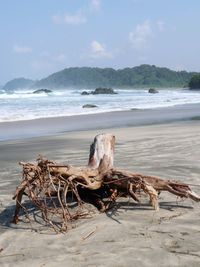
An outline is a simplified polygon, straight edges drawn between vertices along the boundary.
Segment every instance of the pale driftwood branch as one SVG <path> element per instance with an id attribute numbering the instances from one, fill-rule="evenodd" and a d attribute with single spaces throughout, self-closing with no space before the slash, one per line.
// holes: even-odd
<path id="1" fill-rule="evenodd" d="M 138 192 L 142 191 L 149 196 L 150 203 L 156 211 L 159 209 L 158 198 L 159 191 L 167 191 L 180 197 L 185 198 L 190 198 L 196 201 L 200 201 L 200 197 L 190 189 L 190 187 L 186 184 L 168 180 L 164 180 L 158 177 L 144 175 L 132 172 L 128 172 L 124 170 L 115 169 L 113 166 L 114 157 L 115 139 L 114 135 L 108 134 L 102 134 L 95 137 L 93 144 L 91 146 L 88 166 L 82 167 L 75 167 L 68 165 L 57 164 L 41 157 L 39 157 L 36 164 L 28 163 L 20 163 L 23 168 L 23 172 L 22 181 L 17 188 L 13 199 L 16 199 L 16 208 L 13 220 L 14 224 L 18 222 L 20 209 L 25 207 L 21 203 L 24 192 L 31 201 L 41 212 L 44 221 L 56 231 L 66 231 L 70 223 L 79 218 L 88 216 L 89 211 L 84 209 L 83 204 L 86 201 L 96 206 L 99 210 L 104 211 L 119 198 L 130 196 L 135 202 L 140 202 L 140 196 Z M 70 200 L 73 195 L 75 201 L 78 205 L 76 211 L 70 208 Z"/>

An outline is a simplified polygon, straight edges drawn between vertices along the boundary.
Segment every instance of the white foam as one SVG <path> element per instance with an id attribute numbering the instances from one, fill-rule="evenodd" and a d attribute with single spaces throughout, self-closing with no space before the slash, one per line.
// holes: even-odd
<path id="1" fill-rule="evenodd" d="M 27 120 L 32 119 L 50 117 L 67 116 L 83 114 L 99 113 L 103 112 L 114 111 L 129 110 L 134 108 L 139 109 L 144 109 L 164 107 L 185 104 L 196 103 L 200 103 L 200 92 L 177 89 L 168 89 L 162 90 L 157 94 L 149 94 L 148 90 L 142 89 L 121 90 L 123 89 L 115 90 L 119 93 L 115 95 L 90 95 L 82 96 L 81 93 L 84 89 L 80 90 L 55 90 L 49 94 L 44 93 L 38 94 L 33 94 L 33 92 L 29 90 L 19 90 L 10 94 L 6 93 L 1 90 L 0 99 L 0 122 L 7 121 Z M 94 104 L 98 106 L 97 108 L 87 109 L 81 108 L 85 104 Z"/>

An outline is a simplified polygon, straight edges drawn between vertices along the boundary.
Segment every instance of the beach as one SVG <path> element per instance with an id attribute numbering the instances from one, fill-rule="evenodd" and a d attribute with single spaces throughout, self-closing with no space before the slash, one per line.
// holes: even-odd
<path id="1" fill-rule="evenodd" d="M 45 136 L 49 136 L 66 132 L 92 130 L 99 130 L 116 127 L 136 126 L 158 124 L 175 122 L 189 120 L 199 120 L 200 118 L 199 103 L 195 104 L 191 104 L 179 105 L 168 107 L 149 109 L 135 109 L 124 111 L 106 112 L 93 114 L 81 115 L 40 118 L 39 119 L 14 121 L 0 122 L 0 141 Z"/>
<path id="2" fill-rule="evenodd" d="M 142 266 L 200 266 L 200 252 L 199 203 L 195 203 L 189 199 L 179 199 L 166 191 L 159 196 L 160 211 L 154 211 L 145 197 L 140 205 L 129 199 L 119 200 L 119 209 L 101 214 L 97 210 L 91 218 L 78 221 L 75 227 L 64 234 L 56 234 L 52 231 L 40 229 L 38 225 L 33 223 L 33 225 L 37 231 L 33 230 L 29 223 L 21 220 L 17 226 L 10 223 L 16 202 L 11 199 L 21 178 L 21 168 L 18 164 L 19 161 L 32 162 L 37 158 L 39 154 L 59 163 L 77 165 L 86 165 L 88 160 L 89 147 L 96 135 L 100 133 L 112 133 L 116 136 L 115 167 L 150 175 L 154 175 L 195 185 L 191 188 L 200 195 L 200 139 L 199 104 L 149 110 L 134 110 L 125 112 L 115 112 L 69 117 L 54 118 L 16 122 L 0 123 L 1 134 L 0 153 L 0 245 L 0 266 L 84 266 L 107 266 L 111 267 Z"/>

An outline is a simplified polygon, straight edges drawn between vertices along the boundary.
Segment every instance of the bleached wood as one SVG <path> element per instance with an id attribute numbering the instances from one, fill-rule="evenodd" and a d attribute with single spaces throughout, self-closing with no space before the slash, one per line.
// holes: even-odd
<path id="1" fill-rule="evenodd" d="M 100 134 L 95 137 L 93 142 L 90 147 L 90 152 L 88 166 L 93 169 L 95 169 L 99 167 L 100 163 L 104 156 L 104 155 L 107 156 L 107 168 L 112 168 L 114 163 L 114 158 L 115 140 L 115 136 L 111 134 Z"/>

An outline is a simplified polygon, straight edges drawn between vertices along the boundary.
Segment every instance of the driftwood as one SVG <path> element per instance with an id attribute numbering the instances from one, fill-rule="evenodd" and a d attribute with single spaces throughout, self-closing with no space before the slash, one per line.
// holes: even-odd
<path id="1" fill-rule="evenodd" d="M 22 182 L 17 188 L 13 199 L 16 199 L 16 207 L 13 222 L 17 223 L 19 219 L 19 213 L 21 208 L 26 209 L 22 203 L 22 197 L 24 194 L 28 196 L 29 200 L 41 211 L 43 220 L 56 231 L 66 231 L 71 222 L 79 218 L 88 216 L 89 210 L 85 209 L 83 203 L 88 202 L 94 205 L 102 212 L 110 208 L 117 198 L 130 196 L 135 202 L 140 202 L 140 192 L 142 191 L 149 196 L 150 202 L 152 206 L 155 210 L 159 210 L 158 197 L 159 192 L 163 191 L 167 191 L 182 198 L 190 198 L 196 201 L 200 201 L 200 197 L 192 191 L 187 184 L 174 181 L 164 180 L 158 177 L 144 175 L 113 168 L 115 141 L 115 136 L 110 134 L 101 134 L 96 136 L 90 148 L 90 152 L 88 165 L 84 167 L 75 167 L 68 165 L 59 165 L 41 157 L 37 160 L 37 164 L 27 163 L 21 163 L 23 170 Z M 76 209 L 71 208 L 72 199 L 77 205 Z"/>

